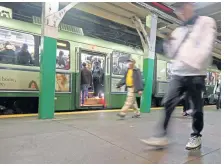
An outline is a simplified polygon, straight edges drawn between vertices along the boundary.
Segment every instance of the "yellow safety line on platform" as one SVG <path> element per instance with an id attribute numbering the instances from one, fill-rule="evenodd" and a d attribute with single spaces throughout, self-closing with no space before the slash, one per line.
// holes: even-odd
<path id="1" fill-rule="evenodd" d="M 56 112 L 55 115 L 68 115 L 83 114 L 99 113 L 117 112 L 121 111 L 119 110 L 121 109 L 116 109 L 112 110 L 99 110 L 89 111 L 85 111 L 69 112 Z M 13 114 L 11 115 L 0 115 L 0 119 L 15 118 L 31 117 L 38 116 L 38 114 Z M 161 110 L 164 108 L 162 107 L 155 107 L 151 108 L 151 110 Z M 178 108 L 184 108 L 181 106 L 177 106 L 179 107 L 175 107 Z M 212 105 L 208 106 L 204 106 L 207 107 L 211 107 Z"/>

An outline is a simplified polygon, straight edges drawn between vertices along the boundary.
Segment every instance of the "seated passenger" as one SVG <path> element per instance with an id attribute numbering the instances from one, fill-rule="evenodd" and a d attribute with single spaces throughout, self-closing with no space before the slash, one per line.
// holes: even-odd
<path id="1" fill-rule="evenodd" d="M 15 64 L 16 62 L 16 57 L 14 49 L 13 51 L 14 46 L 9 43 L 11 42 L 6 42 L 5 45 L 4 50 L 0 51 L 0 61 L 1 63 L 10 64 Z"/>
<path id="2" fill-rule="evenodd" d="M 59 55 L 56 60 L 56 64 L 57 62 L 56 67 L 57 68 L 62 69 L 66 67 L 66 63 L 64 57 L 63 58 L 64 54 L 64 53 L 65 52 L 61 51 L 60 50 Z"/>
<path id="3" fill-rule="evenodd" d="M 33 64 L 33 61 L 31 55 L 28 50 L 28 46 L 27 44 L 23 44 L 23 45 L 21 49 L 18 53 L 18 58 L 17 56 L 18 64 L 23 65 L 28 65 Z"/>

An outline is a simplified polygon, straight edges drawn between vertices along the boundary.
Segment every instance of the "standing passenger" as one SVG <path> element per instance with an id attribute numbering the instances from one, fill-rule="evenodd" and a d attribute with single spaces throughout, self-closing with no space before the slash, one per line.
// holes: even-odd
<path id="1" fill-rule="evenodd" d="M 91 84 L 92 86 L 92 75 L 91 71 L 88 70 L 86 66 L 86 63 L 84 63 L 82 64 L 83 68 L 81 70 L 81 84 L 82 100 L 82 105 L 84 104 L 84 100 L 88 97 L 88 89 Z"/>
<path id="2" fill-rule="evenodd" d="M 104 76 L 103 70 L 100 65 L 99 61 L 95 61 L 94 64 L 95 62 L 95 66 L 93 68 L 92 74 L 93 78 L 94 94 L 95 97 L 99 97 L 99 93 L 101 89 L 101 84 L 103 80 L 103 74 Z"/>
<path id="3" fill-rule="evenodd" d="M 33 61 L 31 55 L 28 50 L 28 46 L 27 44 L 23 44 L 21 49 L 18 53 L 18 58 L 17 56 L 18 60 L 18 64 L 21 65 L 28 65 L 33 64 Z"/>
<path id="4" fill-rule="evenodd" d="M 128 109 L 132 108 L 136 111 L 134 116 L 132 117 L 135 118 L 136 118 L 140 116 L 140 112 L 137 105 L 135 93 L 137 93 L 141 96 L 142 95 L 143 87 L 143 83 L 141 73 L 139 69 L 135 67 L 135 60 L 131 59 L 129 60 L 128 61 L 128 70 L 125 74 L 121 81 L 117 84 L 117 88 L 119 88 L 123 86 L 124 85 L 126 85 L 127 91 L 127 97 L 124 105 L 121 110 L 121 112 L 117 115 L 123 118 L 124 117 L 125 117 L 128 110 Z"/>
<path id="5" fill-rule="evenodd" d="M 153 138 L 146 140 L 141 140 L 146 144 L 154 146 L 164 146 L 168 145 L 167 130 L 171 115 L 175 108 L 179 99 L 183 94 L 185 92 L 187 92 L 191 98 L 193 102 L 194 109 L 192 115 L 193 118 L 192 123 L 192 127 L 193 131 L 190 137 L 189 141 L 186 146 L 187 150 L 193 149 L 201 147 L 201 132 L 203 128 L 204 124 L 203 119 L 203 102 L 202 97 L 205 86 L 206 69 L 207 69 L 211 61 L 211 54 L 216 36 L 216 24 L 213 18 L 202 16 L 196 16 L 194 12 L 194 7 L 192 3 L 186 2 L 180 2 L 182 3 L 177 3 L 179 11 L 179 16 L 184 22 L 183 26 L 176 29 L 172 32 L 170 40 L 164 43 L 165 49 L 168 55 L 175 60 L 173 63 L 173 74 L 171 82 L 170 80 L 168 91 L 164 100 L 165 100 L 165 116 L 161 128 L 158 129 L 158 134 Z"/>

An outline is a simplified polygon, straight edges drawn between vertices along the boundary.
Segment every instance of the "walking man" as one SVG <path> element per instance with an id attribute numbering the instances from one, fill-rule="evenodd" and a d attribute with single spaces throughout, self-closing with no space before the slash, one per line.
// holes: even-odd
<path id="1" fill-rule="evenodd" d="M 131 59 L 129 60 L 128 61 L 128 70 L 125 74 L 123 78 L 121 80 L 117 85 L 117 88 L 119 88 L 123 86 L 124 85 L 126 85 L 127 93 L 127 95 L 125 103 L 121 110 L 122 111 L 118 114 L 117 114 L 118 116 L 123 118 L 125 117 L 128 110 L 128 109 L 133 108 L 135 111 L 135 113 L 133 117 L 134 118 L 140 117 L 140 112 L 136 101 L 136 97 L 135 93 L 138 93 L 141 97 L 143 90 L 143 83 L 140 70 L 139 69 L 135 67 L 135 60 Z"/>
<path id="2" fill-rule="evenodd" d="M 159 132 L 155 135 L 156 136 L 146 140 L 141 140 L 145 143 L 152 146 L 164 146 L 168 145 L 167 130 L 171 115 L 175 108 L 180 98 L 184 92 L 187 92 L 191 98 L 193 103 L 192 124 L 193 131 L 187 144 L 186 147 L 187 150 L 199 148 L 201 147 L 201 132 L 203 128 L 204 124 L 203 111 L 203 102 L 202 97 L 205 86 L 206 68 L 210 65 L 213 46 L 216 36 L 216 24 L 213 18 L 202 16 L 196 16 L 194 12 L 194 4 L 189 2 L 181 2 L 177 4 L 177 13 L 178 17 L 184 21 L 183 25 L 173 31 L 168 41 L 164 44 L 164 48 L 166 51 L 168 56 L 174 59 L 173 66 L 173 74 L 172 79 L 169 84 L 169 88 L 164 100 L 165 114 L 161 127 L 157 131 Z"/>

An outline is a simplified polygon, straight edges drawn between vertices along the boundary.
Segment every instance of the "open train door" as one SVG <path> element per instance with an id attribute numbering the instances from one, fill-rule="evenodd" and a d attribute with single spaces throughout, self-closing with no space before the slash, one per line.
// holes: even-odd
<path id="1" fill-rule="evenodd" d="M 106 64 L 106 56 L 107 54 L 101 52 L 80 48 L 76 48 L 76 81 L 75 101 L 76 109 L 100 109 L 105 107 L 105 84 Z M 86 85 L 81 85 L 81 78 L 82 64 L 84 63 L 86 64 L 86 68 L 91 72 L 92 78 L 92 82 L 90 86 L 86 87 Z"/>

